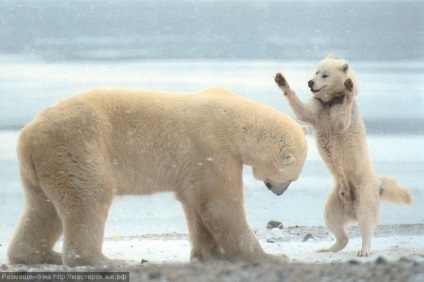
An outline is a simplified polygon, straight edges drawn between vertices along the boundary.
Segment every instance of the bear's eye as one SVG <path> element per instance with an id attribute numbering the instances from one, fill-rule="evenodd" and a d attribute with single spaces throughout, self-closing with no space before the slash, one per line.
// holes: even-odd
<path id="1" fill-rule="evenodd" d="M 324 74 L 323 73 L 322 78 L 326 78 L 330 76 L 328 74 Z"/>

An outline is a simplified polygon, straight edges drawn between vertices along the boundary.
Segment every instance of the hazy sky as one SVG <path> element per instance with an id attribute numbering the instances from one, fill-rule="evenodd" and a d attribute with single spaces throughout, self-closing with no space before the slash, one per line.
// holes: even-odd
<path id="1" fill-rule="evenodd" d="M 29 1 L 1 0 L 0 5 L 0 53 L 14 53 L 35 54 L 47 60 L 153 58 L 252 58 L 315 59 L 330 51 L 351 59 L 378 60 L 424 60 L 424 1 L 418 1 L 83 1 Z"/>

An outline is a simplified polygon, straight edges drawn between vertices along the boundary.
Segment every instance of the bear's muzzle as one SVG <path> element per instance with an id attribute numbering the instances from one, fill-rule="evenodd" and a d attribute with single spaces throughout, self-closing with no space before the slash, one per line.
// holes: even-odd
<path id="1" fill-rule="evenodd" d="M 291 183 L 291 181 L 286 182 L 277 184 L 272 184 L 268 182 L 264 182 L 266 187 L 275 194 L 279 196 L 283 194 L 288 188 Z"/>

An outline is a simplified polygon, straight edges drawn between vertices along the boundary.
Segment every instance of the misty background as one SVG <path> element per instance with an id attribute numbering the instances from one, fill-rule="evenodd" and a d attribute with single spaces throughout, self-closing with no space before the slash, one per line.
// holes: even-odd
<path id="1" fill-rule="evenodd" d="M 37 112 L 61 99 L 95 88 L 103 87 L 152 89 L 174 91 L 194 91 L 213 85 L 225 86 L 240 95 L 269 105 L 293 117 L 273 78 L 276 72 L 283 72 L 293 88 L 303 101 L 311 97 L 307 84 L 318 62 L 330 53 L 347 60 L 356 73 L 359 86 L 358 103 L 367 128 L 369 151 L 378 174 L 397 178 L 402 185 L 410 188 L 416 204 L 411 208 L 383 204 L 380 219 L 381 224 L 424 223 L 424 212 L 420 204 L 424 201 L 423 177 L 424 168 L 424 1 L 316 1 L 220 0 L 126 1 L 0 0 L 0 247 L 4 249 L 24 206 L 23 193 L 17 169 L 16 146 L 19 130 L 34 118 Z M 268 191 L 262 183 L 254 179 L 249 169 L 244 170 L 246 209 L 251 228 L 263 228 L 270 219 L 281 220 L 284 225 L 323 225 L 322 211 L 325 199 L 332 186 L 331 178 L 316 149 L 313 139 L 310 135 L 308 157 L 301 176 L 282 197 L 277 197 Z M 114 200 L 106 228 L 106 235 L 148 233 L 187 232 L 183 214 L 178 203 L 168 194 L 149 197 L 119 197 Z"/>
<path id="2" fill-rule="evenodd" d="M 421 133 L 424 126 L 424 1 L 258 1 L 220 0 L 192 1 L 188 0 L 162 1 L 67 1 L 59 0 L 21 1 L 1 0 L 0 5 L 0 129 L 20 128 L 30 121 L 38 111 L 62 98 L 93 88 L 104 87 L 129 87 L 184 91 L 193 91 L 213 85 L 225 86 L 241 95 L 256 99 L 291 114 L 286 104 L 270 98 L 276 91 L 271 78 L 278 71 L 283 71 L 298 94 L 304 94 L 303 100 L 310 97 L 306 84 L 319 60 L 331 53 L 350 62 L 353 69 L 357 71 L 360 87 L 359 99 L 366 99 L 361 108 L 370 133 L 410 132 Z M 255 81 L 263 87 L 246 88 Z M 227 83 L 230 76 L 239 83 Z"/>
<path id="3" fill-rule="evenodd" d="M 424 1 L 274 1 L 260 0 L 254 1 L 228 0 L 192 1 L 188 0 L 158 1 L 74 1 L 31 1 L 1 0 L 0 5 L 0 52 L 13 55 L 18 54 L 33 55 L 46 61 L 93 60 L 119 60 L 180 58 L 200 59 L 248 59 L 315 60 L 330 52 L 351 60 L 424 60 Z"/>

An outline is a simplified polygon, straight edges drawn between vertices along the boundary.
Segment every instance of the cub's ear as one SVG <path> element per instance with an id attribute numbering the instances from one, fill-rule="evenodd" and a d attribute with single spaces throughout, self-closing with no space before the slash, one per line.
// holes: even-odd
<path id="1" fill-rule="evenodd" d="M 301 125 L 303 131 L 305 135 L 307 134 L 309 129 L 307 125 Z"/>
<path id="2" fill-rule="evenodd" d="M 282 163 L 283 165 L 287 165 L 293 163 L 295 161 L 295 157 L 292 155 L 290 154 L 286 154 L 282 156 Z"/>
<path id="3" fill-rule="evenodd" d="M 327 54 L 329 55 L 325 58 L 328 59 L 334 59 L 334 55 L 332 54 Z"/>
<path id="4" fill-rule="evenodd" d="M 349 67 L 348 63 L 344 63 L 341 67 L 338 68 L 341 70 L 345 73 L 347 73 L 349 69 Z"/>

